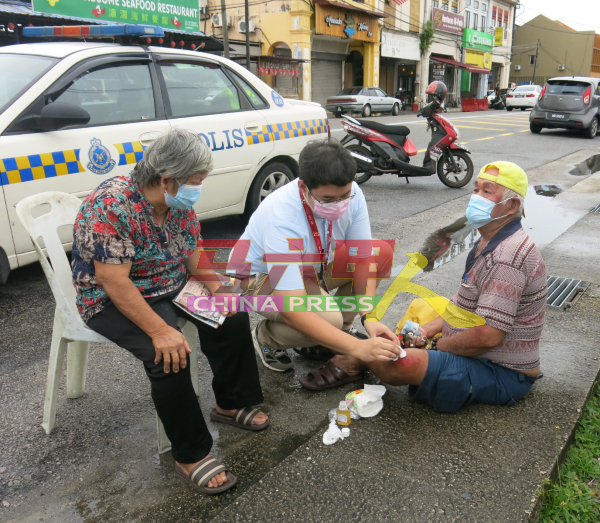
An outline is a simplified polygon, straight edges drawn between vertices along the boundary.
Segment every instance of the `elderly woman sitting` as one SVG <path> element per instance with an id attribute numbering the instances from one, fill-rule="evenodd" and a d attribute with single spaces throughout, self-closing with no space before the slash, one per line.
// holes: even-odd
<path id="1" fill-rule="evenodd" d="M 209 456 L 212 441 L 192 385 L 189 368 L 189 346 L 176 325 L 177 317 L 182 316 L 194 323 L 198 330 L 201 346 L 214 374 L 213 388 L 217 404 L 210 418 L 254 431 L 266 428 L 270 422 L 264 412 L 249 407 L 263 401 L 247 313 L 231 314 L 218 329 L 197 320 L 171 302 L 197 266 L 201 251 L 195 246 L 200 237 L 200 226 L 192 206 L 200 196 L 202 183 L 213 166 L 210 150 L 198 136 L 190 132 L 174 129 L 159 137 L 145 150 L 143 159 L 136 165 L 130 176 L 120 176 L 104 181 L 83 202 L 75 224 L 72 268 L 79 312 L 89 327 L 130 352 L 143 363 L 151 385 L 151 394 L 158 414 L 170 439 L 177 472 L 204 494 L 216 494 L 229 489 L 237 482 L 221 463 Z M 207 287 L 215 292 L 220 282 L 207 282 Z"/>

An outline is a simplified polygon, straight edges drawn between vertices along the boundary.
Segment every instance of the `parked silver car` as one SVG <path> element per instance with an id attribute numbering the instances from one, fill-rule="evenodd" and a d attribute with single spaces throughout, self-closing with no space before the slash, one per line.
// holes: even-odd
<path id="1" fill-rule="evenodd" d="M 326 105 L 326 109 L 331 112 L 338 118 L 345 113 L 361 113 L 363 117 L 368 117 L 375 113 L 389 112 L 393 115 L 398 115 L 400 108 L 400 100 L 389 96 L 379 88 L 375 87 L 351 87 L 344 89 L 336 96 L 327 99 Z"/>
<path id="2" fill-rule="evenodd" d="M 532 133 L 540 133 L 543 128 L 560 128 L 584 131 L 585 137 L 594 138 L 598 132 L 600 101 L 600 79 L 588 77 L 558 77 L 549 80 L 540 94 L 536 105 L 530 114 L 530 129 Z"/>

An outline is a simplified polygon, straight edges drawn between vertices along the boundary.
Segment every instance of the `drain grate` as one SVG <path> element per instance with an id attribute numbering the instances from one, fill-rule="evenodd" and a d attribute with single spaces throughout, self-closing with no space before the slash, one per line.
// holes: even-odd
<path id="1" fill-rule="evenodd" d="M 600 203 L 590 211 L 593 213 L 600 213 Z"/>
<path id="2" fill-rule="evenodd" d="M 571 308 L 577 301 L 590 284 L 587 282 L 571 278 L 552 276 L 547 276 L 548 289 L 547 306 L 558 309 L 567 310 Z"/>

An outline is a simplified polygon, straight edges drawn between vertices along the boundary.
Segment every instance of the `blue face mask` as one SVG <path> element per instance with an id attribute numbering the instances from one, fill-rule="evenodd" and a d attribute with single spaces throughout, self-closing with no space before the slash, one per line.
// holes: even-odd
<path id="1" fill-rule="evenodd" d="M 511 199 L 510 197 L 500 202 L 496 203 L 478 195 L 472 195 L 466 211 L 466 216 L 471 225 L 475 228 L 479 228 L 493 221 L 508 215 L 504 215 L 496 218 L 491 218 L 491 213 L 494 207 Z"/>
<path id="2" fill-rule="evenodd" d="M 202 185 L 179 184 L 178 190 L 176 195 L 172 196 L 165 190 L 165 203 L 169 206 L 181 210 L 187 210 L 193 207 L 193 205 L 197 202 L 201 195 Z"/>

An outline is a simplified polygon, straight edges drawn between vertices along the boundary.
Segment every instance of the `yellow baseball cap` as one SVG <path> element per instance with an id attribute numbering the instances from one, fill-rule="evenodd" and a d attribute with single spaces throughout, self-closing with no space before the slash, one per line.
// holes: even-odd
<path id="1" fill-rule="evenodd" d="M 513 163 L 504 161 L 496 161 L 486 165 L 480 170 L 478 177 L 479 178 L 491 181 L 510 189 L 514 191 L 523 197 L 527 196 L 528 180 L 526 173 L 517 165 Z M 490 168 L 494 168 L 498 169 L 498 175 L 485 172 Z"/>

